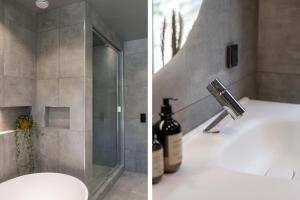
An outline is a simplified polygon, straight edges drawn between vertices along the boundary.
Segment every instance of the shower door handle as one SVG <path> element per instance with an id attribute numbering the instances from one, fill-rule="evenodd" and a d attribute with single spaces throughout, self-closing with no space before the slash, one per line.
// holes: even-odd
<path id="1" fill-rule="evenodd" d="M 122 107 L 120 106 L 117 107 L 117 112 L 120 113 L 122 112 Z"/>

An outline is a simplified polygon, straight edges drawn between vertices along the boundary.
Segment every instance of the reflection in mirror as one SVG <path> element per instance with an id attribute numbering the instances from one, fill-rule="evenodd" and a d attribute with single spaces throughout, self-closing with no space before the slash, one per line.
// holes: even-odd
<path id="1" fill-rule="evenodd" d="M 203 0 L 153 0 L 153 46 L 154 50 L 153 55 L 153 73 L 158 72 L 176 53 L 184 44 L 193 25 L 198 15 L 199 10 Z M 172 24 L 175 24 L 175 28 L 172 26 Z"/>

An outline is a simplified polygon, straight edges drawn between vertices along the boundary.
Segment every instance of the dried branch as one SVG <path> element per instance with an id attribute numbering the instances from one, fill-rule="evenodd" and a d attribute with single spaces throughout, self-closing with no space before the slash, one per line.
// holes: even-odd
<path id="1" fill-rule="evenodd" d="M 172 42 L 171 40 L 172 48 L 172 56 L 176 56 L 175 55 L 177 52 L 177 39 L 176 32 L 177 34 L 176 19 L 176 14 L 174 10 L 172 12 Z"/>
<path id="2" fill-rule="evenodd" d="M 166 26 L 167 26 L 166 23 L 166 17 L 164 17 L 162 28 L 161 37 L 161 46 L 162 62 L 164 67 L 165 63 L 165 53 L 164 55 L 165 47 L 165 40 Z"/>

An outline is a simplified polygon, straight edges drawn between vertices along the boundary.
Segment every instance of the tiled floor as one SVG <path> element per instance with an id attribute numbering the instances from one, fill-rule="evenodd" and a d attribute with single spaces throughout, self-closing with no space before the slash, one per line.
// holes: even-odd
<path id="1" fill-rule="evenodd" d="M 104 200 L 147 200 L 147 176 L 143 174 L 129 172 L 125 171 L 119 179 L 105 197 Z"/>

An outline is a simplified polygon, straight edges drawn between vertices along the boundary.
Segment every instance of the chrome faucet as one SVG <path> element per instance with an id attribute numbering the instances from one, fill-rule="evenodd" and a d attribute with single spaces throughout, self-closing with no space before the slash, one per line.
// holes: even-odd
<path id="1" fill-rule="evenodd" d="M 230 117 L 234 120 L 235 120 L 242 116 L 245 111 L 245 110 L 240 104 L 229 92 L 221 82 L 217 79 L 216 79 L 210 83 L 207 87 L 208 90 L 224 108 L 223 112 L 220 113 L 217 118 L 204 129 L 204 133 L 219 133 L 221 128 L 230 118 Z"/>

